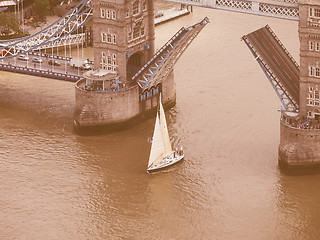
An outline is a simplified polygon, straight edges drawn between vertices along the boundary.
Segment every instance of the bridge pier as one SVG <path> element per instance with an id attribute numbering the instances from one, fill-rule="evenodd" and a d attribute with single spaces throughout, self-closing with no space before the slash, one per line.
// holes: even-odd
<path id="1" fill-rule="evenodd" d="M 320 171 L 320 129 L 301 129 L 290 126 L 281 121 L 280 124 L 280 142 L 278 152 L 278 161 L 280 169 L 285 173 L 290 174 L 301 174 L 316 173 Z"/>

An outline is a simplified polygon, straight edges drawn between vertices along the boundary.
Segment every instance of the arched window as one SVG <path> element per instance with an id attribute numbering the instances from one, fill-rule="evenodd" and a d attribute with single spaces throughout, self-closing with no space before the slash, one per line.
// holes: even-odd
<path id="1" fill-rule="evenodd" d="M 139 1 L 138 0 L 134 2 L 133 5 L 133 15 L 135 15 L 139 13 Z"/>

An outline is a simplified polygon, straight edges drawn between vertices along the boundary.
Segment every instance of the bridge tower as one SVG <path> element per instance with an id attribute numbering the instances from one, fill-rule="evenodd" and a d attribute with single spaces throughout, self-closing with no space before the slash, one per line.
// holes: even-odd
<path id="1" fill-rule="evenodd" d="M 320 87 L 320 4 L 319 0 L 299 0 L 299 13 L 300 17 L 299 22 L 300 51 L 300 116 L 305 119 L 308 118 L 314 120 L 320 120 L 320 93 L 319 95 Z"/>
<path id="2" fill-rule="evenodd" d="M 94 50 L 94 64 L 95 69 L 102 69 L 116 71 L 120 77 L 121 82 L 129 86 L 131 78 L 154 54 L 155 49 L 154 44 L 155 37 L 154 24 L 154 5 L 153 1 L 147 0 L 93 0 L 93 28 L 94 40 L 93 44 Z"/>
<path id="3" fill-rule="evenodd" d="M 154 7 L 153 0 L 93 0 L 93 23 L 94 71 L 88 71 L 75 85 L 75 100 L 74 125 L 77 130 L 101 130 L 101 127 L 112 130 L 125 127 L 147 115 L 155 113 L 160 93 L 162 102 L 167 109 L 175 105 L 176 99 L 176 86 L 174 80 L 173 66 L 192 41 L 209 21 L 206 17 L 200 22 L 187 28 L 182 27 L 166 44 L 155 53 Z"/>
<path id="4" fill-rule="evenodd" d="M 320 151 L 319 147 L 320 143 L 320 58 L 320 2 L 317 0 L 299 0 L 299 27 L 300 49 L 300 75 L 299 108 L 299 115 L 297 119 L 294 114 L 286 116 L 286 120 L 282 117 L 280 125 L 279 165 L 282 170 L 291 173 L 305 173 L 305 170 L 313 172 L 319 172 L 320 166 Z M 296 123 L 292 125 L 291 120 Z"/>

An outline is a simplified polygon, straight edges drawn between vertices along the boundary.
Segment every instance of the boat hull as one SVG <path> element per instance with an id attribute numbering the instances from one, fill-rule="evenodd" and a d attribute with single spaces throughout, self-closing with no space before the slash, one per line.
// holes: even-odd
<path id="1" fill-rule="evenodd" d="M 148 173 L 160 170 L 168 167 L 173 165 L 177 163 L 183 159 L 184 159 L 184 155 L 177 155 L 175 156 L 172 154 L 164 158 L 163 159 L 160 163 L 150 167 L 147 170 Z"/>

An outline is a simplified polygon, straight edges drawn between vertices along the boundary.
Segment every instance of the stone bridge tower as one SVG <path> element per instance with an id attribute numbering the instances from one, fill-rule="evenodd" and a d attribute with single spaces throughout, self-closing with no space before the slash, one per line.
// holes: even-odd
<path id="1" fill-rule="evenodd" d="M 138 120 L 153 115 L 156 111 L 160 93 L 162 102 L 166 108 L 172 107 L 176 102 L 176 86 L 174 80 L 173 66 L 192 41 L 209 21 L 206 17 L 200 22 L 187 28 L 182 27 L 155 55 L 154 43 L 155 39 L 154 20 L 154 9 L 153 0 L 93 0 L 93 41 L 95 70 L 86 72 L 83 77 L 75 85 L 75 100 L 74 125 L 76 130 L 96 130 L 100 133 L 101 127 L 113 130 L 125 127 Z"/>
<path id="2" fill-rule="evenodd" d="M 317 120 L 320 120 L 320 46 L 320 0 L 299 0 L 299 13 L 300 17 L 299 24 L 300 50 L 300 111 L 301 117 Z"/>
<path id="3" fill-rule="evenodd" d="M 104 69 L 114 71 L 120 76 L 120 80 L 127 85 L 129 85 L 131 77 L 153 56 L 155 51 L 154 42 L 155 38 L 154 23 L 154 5 L 153 0 L 93 0 L 93 6 L 94 10 L 93 13 L 94 55 L 95 69 Z"/>
<path id="4" fill-rule="evenodd" d="M 319 127 L 320 121 L 320 36 L 320 0 L 299 0 L 299 27 L 300 49 L 300 97 L 299 110 L 300 118 L 299 122 L 307 122 L 311 126 L 306 125 L 300 126 L 287 126 L 281 121 L 280 128 L 279 163 L 280 168 L 289 173 L 305 173 L 305 169 L 309 172 L 318 172 L 320 169 L 320 131 Z"/>

